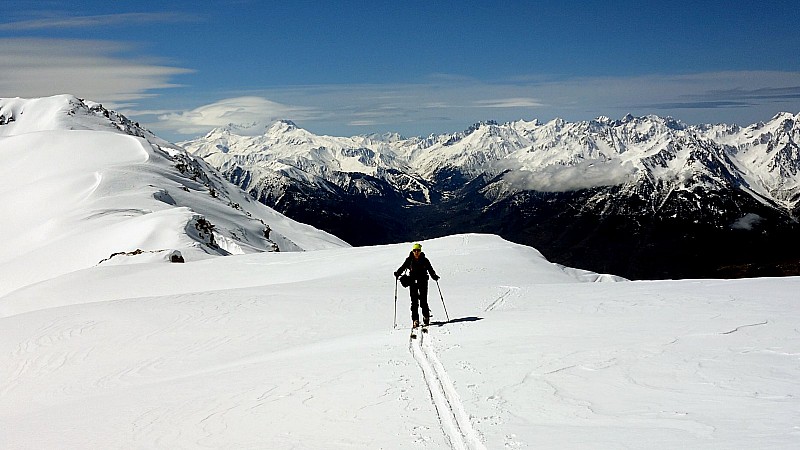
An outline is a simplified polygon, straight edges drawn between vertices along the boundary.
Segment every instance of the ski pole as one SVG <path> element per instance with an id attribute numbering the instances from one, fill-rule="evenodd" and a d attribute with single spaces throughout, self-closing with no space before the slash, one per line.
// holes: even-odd
<path id="1" fill-rule="evenodd" d="M 438 291 L 439 289 L 440 296 L 443 306 L 447 319 L 448 322 L 450 322 L 449 314 L 447 312 L 446 306 L 444 301 L 440 286 L 438 280 L 436 280 Z"/>
<path id="2" fill-rule="evenodd" d="M 396 329 L 397 323 L 396 324 L 397 318 L 396 319 L 397 312 L 397 288 L 398 280 L 396 276 L 395 292 L 394 295 L 394 314 L 393 329 Z"/>

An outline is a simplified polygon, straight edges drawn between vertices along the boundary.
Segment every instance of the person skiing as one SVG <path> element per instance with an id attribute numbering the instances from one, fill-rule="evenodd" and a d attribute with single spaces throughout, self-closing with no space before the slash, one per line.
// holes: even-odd
<path id="1" fill-rule="evenodd" d="M 412 245 L 412 250 L 398 270 L 394 272 L 394 276 L 398 279 L 405 270 L 410 270 L 410 277 L 411 281 L 410 288 L 412 328 L 417 328 L 419 325 L 419 315 L 418 308 L 421 307 L 423 316 L 423 323 L 425 326 L 429 325 L 430 319 L 430 312 L 427 300 L 428 284 L 428 273 L 436 282 L 440 278 L 436 273 L 430 262 L 422 251 L 422 247 L 420 243 L 416 243 Z"/>

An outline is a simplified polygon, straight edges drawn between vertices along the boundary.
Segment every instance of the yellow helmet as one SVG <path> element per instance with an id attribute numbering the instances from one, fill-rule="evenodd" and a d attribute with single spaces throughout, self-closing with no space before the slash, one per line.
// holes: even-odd
<path id="1" fill-rule="evenodd" d="M 422 245 L 419 243 L 414 243 L 412 247 L 412 251 L 415 250 L 420 250 L 422 249 Z"/>

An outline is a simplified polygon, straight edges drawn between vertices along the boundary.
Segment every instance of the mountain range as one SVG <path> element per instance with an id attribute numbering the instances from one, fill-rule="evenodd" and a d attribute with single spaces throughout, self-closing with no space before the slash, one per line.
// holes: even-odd
<path id="1" fill-rule="evenodd" d="M 768 121 L 744 127 L 722 124 L 688 125 L 672 118 L 626 116 L 617 121 L 606 117 L 580 122 L 553 121 L 480 122 L 462 132 L 409 138 L 394 134 L 337 137 L 316 135 L 285 119 L 261 128 L 230 125 L 178 145 L 217 168 L 227 178 L 261 202 L 301 222 L 326 230 L 355 246 L 424 239 L 464 232 L 489 232 L 538 249 L 552 262 L 635 278 L 667 278 L 798 274 L 798 214 L 800 210 L 800 114 L 780 113 Z"/>

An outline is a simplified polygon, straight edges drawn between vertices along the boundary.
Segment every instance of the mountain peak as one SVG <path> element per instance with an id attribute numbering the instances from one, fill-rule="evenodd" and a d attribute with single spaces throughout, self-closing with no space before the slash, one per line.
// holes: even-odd
<path id="1" fill-rule="evenodd" d="M 147 137 L 162 144 L 167 145 L 166 141 L 156 137 L 138 123 L 131 120 L 119 113 L 105 108 L 102 104 L 82 99 L 70 94 L 61 94 L 48 97 L 27 99 L 21 98 L 12 98 L 0 99 L 0 136 L 8 136 L 45 131 L 78 130 L 113 131 L 140 137 Z"/>
<path id="2" fill-rule="evenodd" d="M 0 125 L 5 126 L 0 130 L 0 135 L 12 135 L 33 132 L 68 128 L 64 124 L 70 115 L 73 115 L 78 108 L 88 111 L 88 106 L 76 97 L 71 95 L 62 94 L 49 97 L 28 99 L 24 98 L 6 98 L 0 99 Z"/>
<path id="3" fill-rule="evenodd" d="M 772 121 L 785 120 L 789 119 L 790 120 L 800 120 L 800 112 L 796 115 L 789 112 L 778 112 L 772 119 Z"/>
<path id="4" fill-rule="evenodd" d="M 606 125 L 610 125 L 614 123 L 613 119 L 607 116 L 601 115 L 594 120 L 595 123 Z"/>
<path id="5" fill-rule="evenodd" d="M 235 123 L 230 123 L 224 126 L 215 128 L 210 131 L 205 135 L 204 139 L 209 139 L 218 138 L 227 135 L 231 135 L 251 137 L 266 135 L 282 134 L 286 132 L 299 129 L 295 123 L 290 120 L 284 119 L 280 119 L 265 125 L 265 122 Z"/>
<path id="6" fill-rule="evenodd" d="M 477 122 L 471 126 L 466 130 L 464 132 L 465 135 L 468 135 L 481 128 L 486 127 L 493 126 L 497 126 L 498 124 L 499 123 L 493 120 L 485 120 L 487 121 L 483 121 Z"/>
<path id="7" fill-rule="evenodd" d="M 280 119 L 275 121 L 266 128 L 265 134 L 283 133 L 288 131 L 292 131 L 298 129 L 297 125 L 293 121 L 286 119 Z"/>

